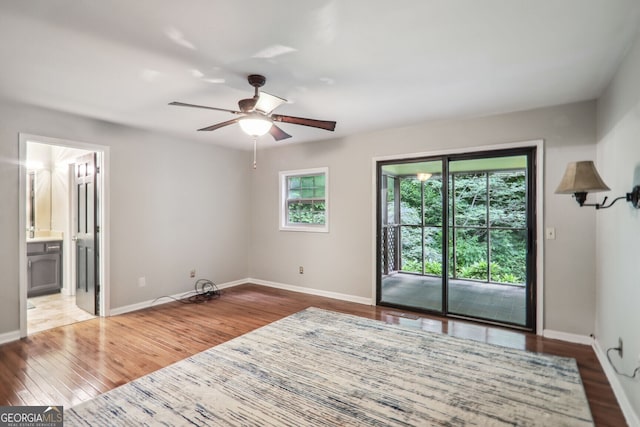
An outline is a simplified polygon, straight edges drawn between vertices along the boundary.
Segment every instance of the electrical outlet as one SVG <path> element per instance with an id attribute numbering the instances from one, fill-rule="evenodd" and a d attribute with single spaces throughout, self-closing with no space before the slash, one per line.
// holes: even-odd
<path id="1" fill-rule="evenodd" d="M 190 272 L 190 278 L 195 278 L 196 276 L 196 270 L 194 269 L 193 268 Z"/>
<path id="2" fill-rule="evenodd" d="M 145 277 L 142 277 L 138 278 L 138 286 L 141 287 L 145 287 L 146 285 L 146 279 Z"/>
<path id="3" fill-rule="evenodd" d="M 617 350 L 619 354 L 620 358 L 623 358 L 623 343 L 622 338 L 619 337 L 618 341 L 618 345 Z"/>
<path id="4" fill-rule="evenodd" d="M 303 266 L 299 266 L 299 274 L 304 274 L 304 268 Z"/>

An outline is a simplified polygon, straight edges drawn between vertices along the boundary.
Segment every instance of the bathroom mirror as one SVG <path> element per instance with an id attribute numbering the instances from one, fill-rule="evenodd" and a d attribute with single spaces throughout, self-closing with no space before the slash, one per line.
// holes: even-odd
<path id="1" fill-rule="evenodd" d="M 38 237 L 38 232 L 47 231 L 51 231 L 51 202 L 52 198 L 51 191 L 51 170 L 43 169 L 28 170 L 27 175 L 27 202 L 26 211 L 27 237 L 30 238 Z"/>
<path id="2" fill-rule="evenodd" d="M 27 218 L 26 225 L 27 223 L 27 238 L 35 238 L 35 172 L 30 170 L 27 174 L 27 204 L 26 208 Z"/>

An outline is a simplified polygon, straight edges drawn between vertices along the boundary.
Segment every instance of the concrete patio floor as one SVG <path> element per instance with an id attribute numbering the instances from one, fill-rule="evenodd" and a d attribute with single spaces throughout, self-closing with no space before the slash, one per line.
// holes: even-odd
<path id="1" fill-rule="evenodd" d="M 449 279 L 448 313 L 513 324 L 526 327 L 526 290 L 524 286 L 518 286 L 454 279 Z M 382 295 L 381 302 L 428 310 L 442 311 L 442 279 L 438 277 L 417 275 L 402 273 L 398 273 L 382 278 Z"/>

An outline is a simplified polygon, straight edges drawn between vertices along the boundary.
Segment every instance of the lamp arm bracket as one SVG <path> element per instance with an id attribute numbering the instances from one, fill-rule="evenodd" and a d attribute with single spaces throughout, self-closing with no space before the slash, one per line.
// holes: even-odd
<path id="1" fill-rule="evenodd" d="M 631 203 L 634 208 L 640 209 L 640 185 L 638 185 L 633 187 L 632 191 L 622 196 L 616 198 L 607 205 L 606 203 L 609 197 L 605 197 L 601 203 L 585 203 L 587 198 L 587 192 L 575 192 L 574 197 L 579 205 L 582 207 L 584 206 L 595 207 L 596 210 L 609 208 L 612 206 L 618 201 L 623 199 Z"/>
<path id="2" fill-rule="evenodd" d="M 624 199 L 626 200 L 627 198 L 626 194 L 625 196 L 618 197 L 613 200 L 610 204 L 606 205 L 607 198 L 606 196 L 601 204 L 596 204 L 594 205 L 597 210 L 600 209 L 605 209 L 609 208 L 614 205 L 617 201 Z"/>

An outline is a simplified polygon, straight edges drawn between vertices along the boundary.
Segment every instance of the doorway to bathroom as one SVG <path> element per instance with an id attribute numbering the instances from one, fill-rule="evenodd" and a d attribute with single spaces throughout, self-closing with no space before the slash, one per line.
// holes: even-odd
<path id="1" fill-rule="evenodd" d="M 21 211 L 20 218 L 22 234 L 20 256 L 21 271 L 20 280 L 21 337 L 48 329 L 94 318 L 106 312 L 107 282 L 105 272 L 105 205 L 105 177 L 107 156 L 104 147 L 83 143 L 30 135 L 20 135 L 21 177 L 20 181 Z"/>

